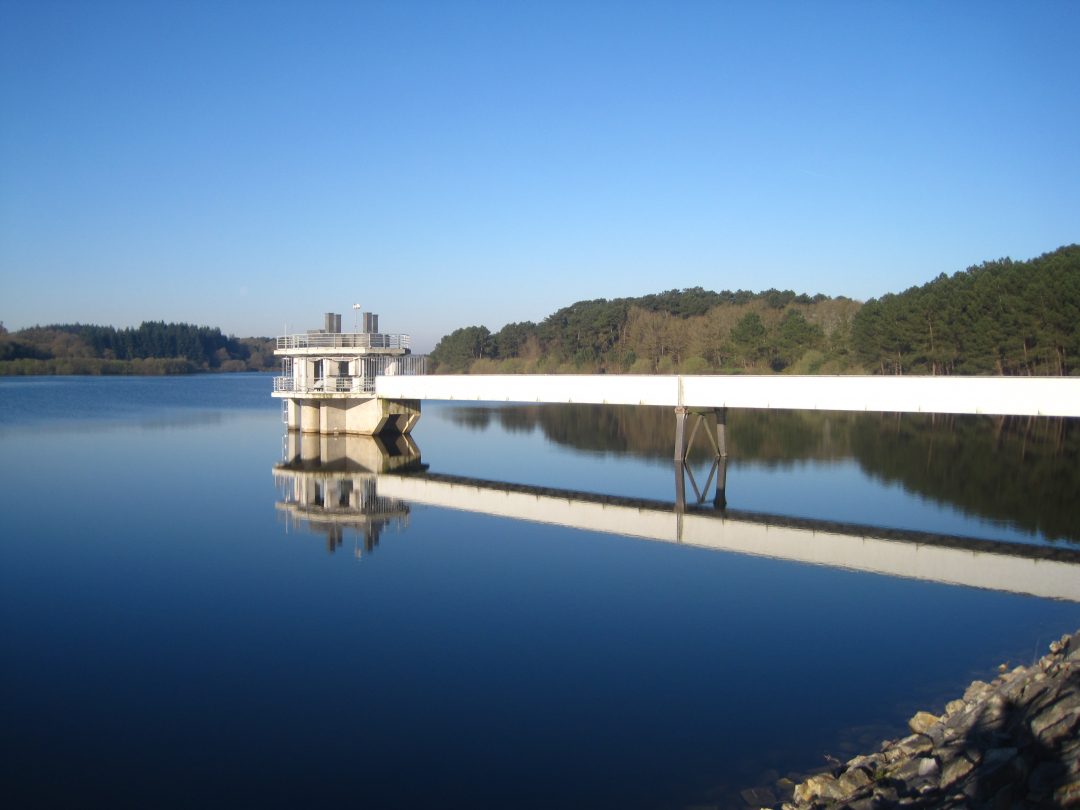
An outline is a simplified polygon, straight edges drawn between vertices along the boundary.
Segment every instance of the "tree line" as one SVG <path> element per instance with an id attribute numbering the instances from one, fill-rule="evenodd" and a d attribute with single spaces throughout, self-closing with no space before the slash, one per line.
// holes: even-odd
<path id="1" fill-rule="evenodd" d="M 273 342 L 265 338 L 238 338 L 224 335 L 219 328 L 149 320 L 134 329 L 84 324 L 63 324 L 33 327 L 10 333 L 0 325 L 0 375 L 43 374 L 179 374 L 206 371 L 241 371 L 274 368 Z"/>
<path id="2" fill-rule="evenodd" d="M 444 337 L 430 354 L 438 371 L 483 373 L 500 372 L 702 373 L 710 371 L 780 371 L 795 366 L 805 372 L 847 370 L 850 364 L 844 340 L 859 304 L 844 297 L 798 295 L 791 290 L 709 292 L 699 287 L 640 297 L 583 301 L 560 309 L 540 323 L 510 323 L 494 334 L 483 326 L 464 327 Z"/>
<path id="3" fill-rule="evenodd" d="M 808 295 L 786 290 L 715 292 L 698 287 L 639 297 L 581 301 L 557 311 L 540 322 L 509 323 L 494 333 L 484 326 L 465 326 L 443 337 L 430 355 L 438 373 L 773 373 L 990 374 L 1066 375 L 1080 372 L 1080 246 L 1070 245 L 1028 261 L 996 260 L 936 279 L 925 285 L 861 303 L 842 296 Z"/>

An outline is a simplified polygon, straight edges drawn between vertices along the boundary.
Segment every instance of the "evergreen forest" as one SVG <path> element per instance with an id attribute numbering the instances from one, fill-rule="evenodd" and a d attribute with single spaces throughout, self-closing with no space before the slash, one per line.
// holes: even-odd
<path id="1" fill-rule="evenodd" d="M 227 337 L 217 328 L 178 323 L 145 322 L 136 328 L 119 329 L 109 326 L 71 324 L 33 327 L 10 334 L 0 326 L 0 375 L 65 374 L 180 374 L 206 371 L 232 371 L 263 370 L 274 366 L 273 341 L 263 338 L 243 338 Z"/>
<path id="2" fill-rule="evenodd" d="M 922 286 L 862 303 L 843 297 L 801 294 L 788 290 L 714 292 L 698 287 L 638 297 L 581 301 L 560 309 L 540 322 L 509 323 L 494 333 L 484 326 L 465 326 L 442 338 L 430 356 L 438 373 L 817 373 L 1066 375 L 1080 373 L 1080 245 L 1070 245 L 1027 261 L 997 260 L 939 277 Z"/>

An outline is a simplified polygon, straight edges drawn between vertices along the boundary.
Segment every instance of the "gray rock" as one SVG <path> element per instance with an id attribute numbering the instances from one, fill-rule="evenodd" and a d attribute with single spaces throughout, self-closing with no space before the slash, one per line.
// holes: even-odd
<path id="1" fill-rule="evenodd" d="M 795 785 L 795 782 L 785 777 L 782 777 L 775 781 L 775 787 L 776 792 L 784 801 L 789 800 L 793 797 Z"/>
<path id="2" fill-rule="evenodd" d="M 1016 748 L 996 748 L 989 750 L 985 753 L 977 775 L 978 789 L 981 798 L 996 798 L 1004 789 L 1016 784 L 1026 775 L 1026 765 L 1019 755 Z"/>
<path id="3" fill-rule="evenodd" d="M 936 776 L 939 771 L 939 765 L 936 759 L 932 757 L 927 757 L 919 760 L 918 775 L 926 778 Z"/>
<path id="4" fill-rule="evenodd" d="M 894 783 L 903 783 L 897 787 L 902 794 L 914 793 L 919 786 L 926 783 L 926 779 L 919 776 L 920 765 L 922 757 L 909 759 L 899 764 L 887 774 Z"/>
<path id="5" fill-rule="evenodd" d="M 982 767 L 988 769 L 993 769 L 1012 760 L 1017 756 L 1018 752 L 1016 748 L 1008 747 L 990 749 L 986 752 L 983 759 Z"/>
<path id="6" fill-rule="evenodd" d="M 1032 771 L 1027 781 L 1028 793 L 1028 798 L 1033 801 L 1042 801 L 1049 798 L 1056 786 L 1060 785 L 1067 773 L 1066 765 L 1059 761 L 1048 761 L 1039 764 Z"/>
<path id="7" fill-rule="evenodd" d="M 1039 673 L 1031 678 L 1025 685 L 1019 696 L 1020 701 L 1025 705 L 1029 706 L 1049 691 L 1051 687 L 1051 683 L 1047 681 L 1046 677 L 1044 673 Z"/>
<path id="8" fill-rule="evenodd" d="M 939 723 L 931 727 L 926 731 L 926 735 L 930 740 L 932 744 L 935 748 L 943 746 L 946 740 L 946 735 L 944 726 Z M 950 732 L 949 737 L 955 739 L 956 736 L 954 732 Z"/>
<path id="9" fill-rule="evenodd" d="M 828 774 L 819 774 L 796 786 L 794 792 L 795 802 L 809 802 L 817 798 L 836 800 L 842 798 L 846 795 L 835 778 Z"/>
<path id="10" fill-rule="evenodd" d="M 1060 787 L 1055 791 L 1053 800 L 1056 807 L 1074 807 L 1080 805 L 1080 778 Z"/>
<path id="11" fill-rule="evenodd" d="M 945 710 L 946 715 L 953 715 L 963 710 L 967 707 L 967 703 L 961 699 L 949 701 L 946 705 Z"/>
<path id="12" fill-rule="evenodd" d="M 972 682 L 963 695 L 963 699 L 969 703 L 981 697 L 991 689 L 990 685 L 980 680 L 976 680 Z"/>
<path id="13" fill-rule="evenodd" d="M 950 787 L 971 773 L 975 766 L 965 758 L 961 756 L 946 762 L 943 767 L 940 781 L 940 785 L 944 788 Z"/>
<path id="14" fill-rule="evenodd" d="M 841 788 L 848 794 L 854 793 L 855 791 L 868 785 L 872 782 L 871 778 L 866 771 L 860 768 L 854 768 L 848 770 L 838 778 L 838 782 Z"/>
<path id="15" fill-rule="evenodd" d="M 874 760 L 871 756 L 859 755 L 849 760 L 846 764 L 848 769 L 857 768 L 864 768 L 873 771 L 876 766 Z"/>
<path id="16" fill-rule="evenodd" d="M 917 734 L 924 734 L 932 727 L 939 723 L 940 719 L 939 717 L 924 711 L 918 711 L 908 722 L 910 729 Z"/>
<path id="17" fill-rule="evenodd" d="M 897 789 L 891 785 L 879 785 L 874 788 L 874 798 L 878 800 L 879 806 L 886 806 L 898 803 L 899 795 Z"/>
<path id="18" fill-rule="evenodd" d="M 1030 667 L 1003 668 L 992 684 L 975 680 L 965 692 L 963 700 L 949 701 L 941 717 L 920 711 L 908 722 L 915 733 L 898 741 L 883 741 L 879 753 L 855 756 L 831 774 L 792 777 L 800 786 L 778 780 L 772 796 L 793 797 L 784 810 L 876 810 L 887 807 L 956 808 L 1073 807 L 1080 809 L 1080 632 L 1056 642 L 1052 652 Z M 745 801 L 761 806 L 769 796 L 744 790 Z M 859 744 L 869 748 L 875 743 L 872 739 Z"/>
<path id="19" fill-rule="evenodd" d="M 978 719 L 979 715 L 977 710 L 970 706 L 952 715 L 948 716 L 944 723 L 946 730 L 957 736 L 966 736 Z"/>
<path id="20" fill-rule="evenodd" d="M 1062 705 L 1066 702 L 1062 701 L 1051 706 L 1031 720 L 1030 727 L 1033 734 L 1044 744 L 1054 748 L 1059 740 L 1071 736 L 1080 723 L 1080 706 Z"/>
<path id="21" fill-rule="evenodd" d="M 909 758 L 923 754 L 930 751 L 933 746 L 932 741 L 924 735 L 920 734 L 915 734 L 903 739 L 896 744 L 892 750 L 899 753 L 897 758 Z"/>

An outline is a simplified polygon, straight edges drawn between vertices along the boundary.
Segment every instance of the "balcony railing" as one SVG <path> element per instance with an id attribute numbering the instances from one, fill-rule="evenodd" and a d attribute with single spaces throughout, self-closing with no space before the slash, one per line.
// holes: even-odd
<path id="1" fill-rule="evenodd" d="M 308 380 L 299 380 L 293 375 L 274 377 L 274 391 L 299 394 L 349 393 L 353 394 L 370 395 L 374 394 L 375 376 L 410 376 L 426 374 L 426 355 L 404 355 L 402 356 L 379 356 L 362 359 L 365 374 L 354 375 L 327 376 Z"/>
<path id="2" fill-rule="evenodd" d="M 276 346 L 278 350 L 321 348 L 333 349 L 340 348 L 390 349 L 408 349 L 410 345 L 410 336 L 405 334 L 361 333 L 338 333 L 316 332 L 314 333 L 296 334 L 276 337 Z"/>

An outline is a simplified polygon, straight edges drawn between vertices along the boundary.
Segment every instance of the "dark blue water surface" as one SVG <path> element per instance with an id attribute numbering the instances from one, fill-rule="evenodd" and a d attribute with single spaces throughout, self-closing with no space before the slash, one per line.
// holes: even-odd
<path id="1" fill-rule="evenodd" d="M 273 469 L 284 458 L 281 411 L 266 376 L 219 375 L 175 378 L 65 378 L 0 381 L 0 620 L 2 705 L 0 771 L 8 807 L 124 807 L 665 807 L 736 802 L 739 790 L 789 771 L 807 770 L 899 734 L 916 709 L 938 710 L 974 677 L 990 677 L 1000 662 L 1031 663 L 1051 639 L 1080 628 L 1080 604 L 707 550 L 409 503 L 373 539 L 346 519 L 337 526 L 284 515 L 285 492 Z M 940 493 L 912 470 L 959 463 L 955 450 L 929 458 L 944 441 L 979 446 L 979 424 L 896 428 L 869 417 L 808 423 L 793 434 L 818 431 L 812 452 L 739 442 L 739 420 L 734 413 L 727 493 L 731 508 L 1075 548 L 1076 501 L 1009 516 L 990 478 Z M 616 427 L 600 409 L 596 428 L 573 435 L 592 414 L 427 404 L 413 437 L 430 472 L 665 501 L 674 498 L 669 438 L 645 423 Z M 1070 462 L 1072 430 L 1034 427 L 1023 435 L 1025 458 Z M 783 426 L 746 418 L 742 435 L 778 436 Z M 1001 480 L 1027 480 L 1003 457 Z M 311 483 L 333 488 L 330 469 Z M 908 449 L 921 461 L 897 466 Z M 874 448 L 900 441 L 879 459 Z"/>

